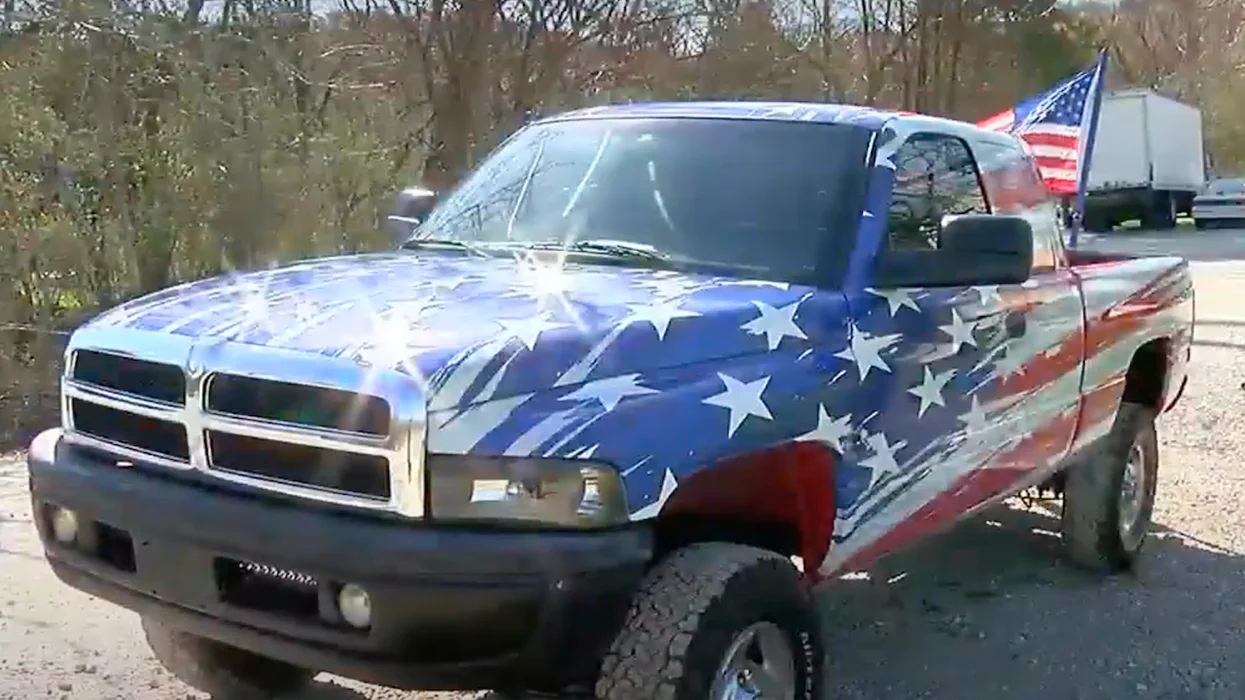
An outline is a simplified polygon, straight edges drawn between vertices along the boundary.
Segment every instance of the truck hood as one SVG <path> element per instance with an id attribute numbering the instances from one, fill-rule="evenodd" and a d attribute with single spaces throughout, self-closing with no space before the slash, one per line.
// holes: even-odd
<path id="1" fill-rule="evenodd" d="M 170 288 L 126 303 L 90 321 L 89 327 L 118 327 L 264 346 L 401 371 L 426 382 L 432 409 L 507 397 L 619 375 L 651 371 L 771 349 L 771 334 L 747 325 L 760 316 L 759 305 L 781 306 L 809 295 L 811 290 L 770 282 L 601 265 L 548 265 L 529 260 L 422 253 L 398 253 L 321 259 L 253 273 L 227 275 Z"/>

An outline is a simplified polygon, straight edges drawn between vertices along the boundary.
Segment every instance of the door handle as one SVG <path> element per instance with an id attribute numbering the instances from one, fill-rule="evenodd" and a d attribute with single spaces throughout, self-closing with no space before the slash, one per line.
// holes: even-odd
<path id="1" fill-rule="evenodd" d="M 843 437 L 841 442 L 842 448 L 842 454 L 845 456 L 853 456 L 858 454 L 865 446 L 864 440 L 859 431 L 853 431 Z"/>
<path id="2" fill-rule="evenodd" d="M 1004 318 L 1004 328 L 1008 337 L 1014 338 L 1018 338 L 1026 334 L 1027 328 L 1027 322 L 1025 313 L 1020 311 L 1009 311 Z"/>

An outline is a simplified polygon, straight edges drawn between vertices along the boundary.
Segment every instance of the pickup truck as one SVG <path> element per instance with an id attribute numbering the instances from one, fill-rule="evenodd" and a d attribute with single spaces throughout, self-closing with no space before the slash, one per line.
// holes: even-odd
<path id="1" fill-rule="evenodd" d="M 38 435 L 28 453 L 33 507 L 46 557 L 62 582 L 137 612 L 156 658 L 187 683 L 223 698 L 279 697 L 301 690 L 319 671 L 405 689 L 585 694 L 606 700 L 819 697 L 826 654 L 811 591 L 1017 493 L 1043 486 L 1062 499 L 1062 533 L 1071 561 L 1108 573 L 1130 568 L 1148 536 L 1159 460 L 1155 418 L 1180 398 L 1190 354 L 1194 287 L 1182 258 L 1127 258 L 1065 250 L 1057 213 L 1026 150 L 1014 138 L 952 121 L 846 105 L 696 102 L 598 107 L 547 118 L 521 128 L 448 194 L 414 191 L 397 219 L 415 226 L 394 251 L 312 260 L 180 285 L 116 307 L 74 331 L 65 358 L 62 425 Z"/>

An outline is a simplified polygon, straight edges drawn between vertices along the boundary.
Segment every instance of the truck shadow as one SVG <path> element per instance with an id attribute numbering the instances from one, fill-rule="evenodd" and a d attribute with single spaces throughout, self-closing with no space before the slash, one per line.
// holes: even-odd
<path id="1" fill-rule="evenodd" d="M 313 684 L 297 694 L 281 696 L 282 700 L 369 700 L 370 696 L 366 694 L 338 684 L 331 681 L 317 680 Z M 233 697 L 221 695 L 213 695 L 206 700 L 252 700 L 252 696 L 242 697 Z"/>
<path id="2" fill-rule="evenodd" d="M 1235 350 L 1245 350 L 1245 343 L 1237 343 L 1222 341 L 1196 339 L 1193 344 L 1194 346 L 1219 348 Z"/>
<path id="3" fill-rule="evenodd" d="M 820 601 L 836 698 L 926 698 L 930 700 L 1063 698 L 1245 697 L 1245 670 L 1237 661 L 1245 652 L 1239 621 L 1245 610 L 1245 558 L 1157 525 L 1137 572 L 1108 577 L 1081 572 L 1062 561 L 1058 517 L 1038 509 L 1003 508 L 976 519 L 923 546 L 880 563 L 865 577 L 843 580 L 823 591 Z"/>

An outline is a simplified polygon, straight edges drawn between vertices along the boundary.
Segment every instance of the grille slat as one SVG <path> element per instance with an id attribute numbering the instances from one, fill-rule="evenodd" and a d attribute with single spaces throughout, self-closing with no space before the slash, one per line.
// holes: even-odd
<path id="1" fill-rule="evenodd" d="M 73 364 L 72 378 L 76 381 L 169 404 L 181 404 L 185 401 L 186 380 L 184 372 L 177 366 L 147 361 L 109 353 L 87 350 L 76 351 Z"/>
<path id="2" fill-rule="evenodd" d="M 211 464 L 216 468 L 282 481 L 382 499 L 391 497 L 387 458 L 299 444 L 283 443 L 216 431 L 208 431 L 207 440 Z"/>
<path id="3" fill-rule="evenodd" d="M 388 436 L 390 429 L 390 410 L 387 402 L 378 397 L 332 389 L 225 374 L 216 374 L 210 379 L 207 389 L 206 406 L 209 411 L 234 416 L 303 425 L 318 428 L 376 436 Z"/>
<path id="4" fill-rule="evenodd" d="M 181 461 L 189 461 L 189 449 L 186 430 L 182 424 L 153 418 L 123 411 L 78 399 L 71 399 L 70 408 L 74 430 L 96 438 L 128 446 Z"/>

